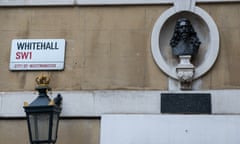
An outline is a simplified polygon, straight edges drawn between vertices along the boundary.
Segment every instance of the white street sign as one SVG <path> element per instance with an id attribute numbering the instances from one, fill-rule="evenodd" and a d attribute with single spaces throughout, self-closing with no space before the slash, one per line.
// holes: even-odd
<path id="1" fill-rule="evenodd" d="M 63 70 L 64 68 L 65 48 L 65 40 L 63 39 L 13 39 L 12 42 L 10 60 L 10 64 L 9 66 L 10 70 Z"/>

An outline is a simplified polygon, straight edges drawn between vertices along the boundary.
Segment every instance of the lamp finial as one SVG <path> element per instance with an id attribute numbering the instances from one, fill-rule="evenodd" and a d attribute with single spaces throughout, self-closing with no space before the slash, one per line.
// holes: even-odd
<path id="1" fill-rule="evenodd" d="M 48 75 L 41 73 L 40 75 L 36 77 L 35 82 L 36 80 L 37 85 L 41 87 L 41 86 L 45 87 L 46 86 L 47 88 L 50 82 L 50 77 Z"/>

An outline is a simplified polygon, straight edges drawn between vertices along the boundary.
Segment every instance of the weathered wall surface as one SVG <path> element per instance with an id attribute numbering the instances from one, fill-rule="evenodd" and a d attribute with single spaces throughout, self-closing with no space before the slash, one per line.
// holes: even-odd
<path id="1" fill-rule="evenodd" d="M 228 4 L 224 3 L 226 4 L 205 4 L 199 5 L 204 9 L 210 14 L 217 24 L 220 35 L 220 52 L 217 60 L 215 65 L 211 71 L 204 77 L 204 84 L 206 84 L 206 89 L 216 89 L 235 88 L 239 88 L 240 86 L 240 79 L 238 75 L 239 71 L 240 71 L 238 62 L 240 59 L 239 55 L 240 53 L 239 40 L 240 34 L 240 30 L 239 28 L 240 24 L 240 20 L 236 18 L 240 13 L 240 3 Z M 228 10 L 225 9 L 228 8 Z"/>
<path id="2" fill-rule="evenodd" d="M 120 89 L 135 90 L 168 90 L 168 79 L 166 75 L 159 70 L 152 57 L 150 43 L 153 26 L 158 17 L 167 9 L 172 6 L 166 5 L 145 6 L 118 6 L 58 7 L 0 7 L 0 92 L 9 91 L 26 91 L 33 90 L 35 83 L 34 79 L 41 71 L 17 71 L 13 72 L 8 70 L 11 44 L 11 39 L 33 39 L 62 38 L 66 40 L 67 44 L 66 50 L 65 71 L 55 71 L 47 72 L 52 76 L 51 87 L 55 90 L 63 91 L 80 90 L 116 90 Z M 240 56 L 239 40 L 240 34 L 240 3 L 235 3 L 229 4 L 224 3 L 216 4 L 199 4 L 197 5 L 208 12 L 216 22 L 220 33 L 220 53 L 215 65 L 202 79 L 202 88 L 206 90 L 211 89 L 236 89 L 240 88 L 239 66 Z M 58 144 L 64 144 L 68 143 L 75 144 L 99 144 L 100 128 L 99 119 L 82 119 L 67 119 L 60 121 Z M 17 143 L 28 143 L 28 134 L 25 120 L 6 119 L 0 119 L 0 143 L 8 144 Z M 237 104 L 232 107 L 232 101 L 238 101 L 237 95 L 235 100 L 231 98 L 228 106 L 235 111 Z M 221 102 L 217 101 L 217 106 L 223 106 Z M 230 99 L 227 97 L 224 102 Z"/>
<path id="3" fill-rule="evenodd" d="M 71 120 L 62 120 L 60 121 L 58 134 L 57 144 L 78 144 L 82 143 L 89 144 L 98 144 L 99 142 L 100 128 L 98 119 L 86 119 L 78 120 L 75 119 Z M 25 144 L 29 143 L 29 139 L 26 120 L 0 120 L 0 143 L 3 144 L 11 144 L 16 143 L 21 144 Z"/>
<path id="4" fill-rule="evenodd" d="M 25 90 L 33 90 L 34 78 L 40 72 L 10 72 L 8 68 L 11 40 L 15 38 L 62 38 L 66 39 L 67 43 L 66 53 L 65 70 L 61 72 L 51 72 L 52 80 L 51 84 L 54 89 L 62 90 L 97 89 L 142 89 L 146 88 L 155 89 L 165 89 L 167 79 L 158 69 L 153 61 L 150 51 L 150 37 L 153 25 L 156 19 L 168 6 L 156 6 L 144 7 L 129 6 L 125 7 L 61 7 L 55 8 L 49 7 L 21 8 L 0 8 L 0 15 L 1 22 L 0 26 L 1 40 L 1 65 L 4 67 L 0 70 L 1 76 L 0 91 Z"/>
<path id="5" fill-rule="evenodd" d="M 158 5 L 154 6 L 118 6 L 72 7 L 0 7 L 0 48 L 1 46 L 0 61 L 1 66 L 0 73 L 0 91 L 13 91 L 34 90 L 34 78 L 41 72 L 37 71 L 19 71 L 13 72 L 8 70 L 11 44 L 11 39 L 32 38 L 42 39 L 49 38 L 61 38 L 66 39 L 67 45 L 66 50 L 65 71 L 53 71 L 49 72 L 52 78 L 51 86 L 55 90 L 75 90 L 128 89 L 149 89 L 166 90 L 168 87 L 168 78 L 159 69 L 153 60 L 150 48 L 151 33 L 154 24 L 157 19 L 171 5 Z M 205 10 L 212 16 L 219 28 L 221 42 L 220 53 L 216 63 L 212 69 L 202 79 L 203 89 L 217 89 L 240 88 L 240 79 L 238 76 L 239 69 L 238 64 L 240 59 L 239 54 L 240 19 L 238 19 L 239 13 L 240 3 L 225 4 L 217 4 L 203 4 L 197 5 Z"/>

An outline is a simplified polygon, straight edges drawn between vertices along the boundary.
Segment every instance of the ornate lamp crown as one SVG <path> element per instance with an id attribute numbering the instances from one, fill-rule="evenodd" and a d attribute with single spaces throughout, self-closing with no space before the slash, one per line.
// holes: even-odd
<path id="1" fill-rule="evenodd" d="M 35 80 L 38 86 L 48 86 L 50 82 L 50 77 L 46 75 L 42 74 L 38 76 L 37 76 Z"/>

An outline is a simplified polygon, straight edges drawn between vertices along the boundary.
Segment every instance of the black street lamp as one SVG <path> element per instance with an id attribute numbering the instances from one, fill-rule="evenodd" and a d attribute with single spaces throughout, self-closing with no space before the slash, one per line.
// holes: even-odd
<path id="1" fill-rule="evenodd" d="M 60 94 L 53 100 L 51 100 L 47 94 L 47 91 L 51 90 L 51 89 L 48 85 L 50 81 L 50 78 L 44 75 L 42 75 L 38 77 L 37 76 L 36 81 L 38 85 L 35 89 L 39 92 L 39 96 L 30 104 L 26 102 L 24 102 L 24 108 L 26 113 L 30 140 L 31 144 L 55 144 L 55 143 L 57 139 L 57 134 L 59 121 L 59 117 L 61 112 L 61 104 L 62 98 Z"/>

